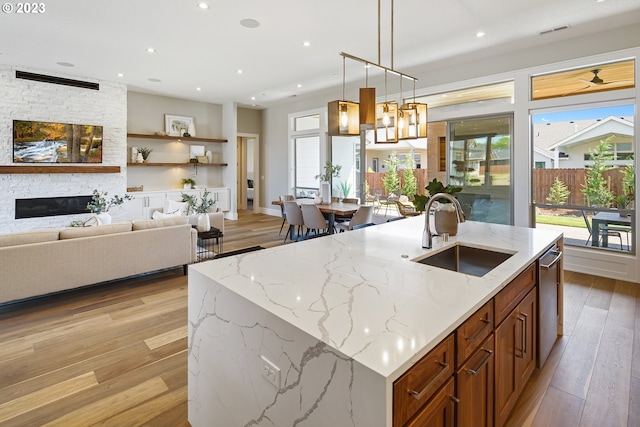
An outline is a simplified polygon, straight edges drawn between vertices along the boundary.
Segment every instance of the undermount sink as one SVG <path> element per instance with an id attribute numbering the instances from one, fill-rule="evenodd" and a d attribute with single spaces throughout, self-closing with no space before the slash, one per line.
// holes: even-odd
<path id="1" fill-rule="evenodd" d="M 414 259 L 413 261 L 423 264 L 446 269 L 453 271 L 480 277 L 486 274 L 511 257 L 513 254 L 458 244 L 439 252 L 420 258 Z"/>

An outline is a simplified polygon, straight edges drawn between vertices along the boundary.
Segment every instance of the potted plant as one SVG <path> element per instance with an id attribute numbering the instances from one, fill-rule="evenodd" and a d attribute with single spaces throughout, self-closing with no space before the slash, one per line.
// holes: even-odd
<path id="1" fill-rule="evenodd" d="M 183 202 L 187 202 L 187 214 L 197 214 L 198 216 L 196 229 L 201 232 L 205 232 L 211 230 L 209 217 L 207 214 L 208 210 L 214 205 L 214 202 L 210 195 L 209 189 L 205 189 L 199 201 L 197 195 L 190 195 L 181 193 Z"/>
<path id="2" fill-rule="evenodd" d="M 449 200 L 444 198 L 437 199 L 438 205 L 435 212 L 434 221 L 435 228 L 437 233 L 447 232 L 452 236 L 457 235 L 457 218 L 455 209 Z M 430 196 L 416 194 L 414 197 L 414 204 L 417 211 L 424 211 L 429 200 L 433 196 L 439 193 L 445 193 L 455 197 L 456 194 L 462 191 L 462 187 L 445 185 L 435 177 L 425 188 L 428 192 Z"/>
<path id="3" fill-rule="evenodd" d="M 184 178 L 182 179 L 181 180 L 181 184 L 183 185 L 183 189 L 194 189 L 196 184 L 194 179 L 190 178 Z"/>
<path id="4" fill-rule="evenodd" d="M 339 185 L 338 187 L 342 195 L 342 198 L 348 198 L 351 190 L 351 186 L 348 182 L 344 181 L 340 181 Z"/>
<path id="5" fill-rule="evenodd" d="M 327 161 L 324 167 L 324 172 L 320 174 L 315 176 L 315 179 L 320 179 L 321 183 L 320 187 L 321 197 L 323 203 L 327 203 L 331 200 L 331 196 L 330 192 L 331 188 L 330 183 L 332 177 L 338 177 L 341 169 L 341 165 L 333 165 L 331 161 Z"/>
<path id="6" fill-rule="evenodd" d="M 131 200 L 134 198 L 130 195 L 126 194 L 122 197 L 115 195 L 108 199 L 108 192 L 101 192 L 94 188 L 91 201 L 87 203 L 86 209 L 95 215 L 98 225 L 105 225 L 111 223 L 111 218 L 108 212 L 110 208 L 121 205 L 127 200 Z"/>
<path id="7" fill-rule="evenodd" d="M 146 162 L 150 154 L 153 150 L 153 149 L 146 147 L 140 147 L 136 150 L 138 150 L 138 152 L 142 157 L 144 162 Z"/>

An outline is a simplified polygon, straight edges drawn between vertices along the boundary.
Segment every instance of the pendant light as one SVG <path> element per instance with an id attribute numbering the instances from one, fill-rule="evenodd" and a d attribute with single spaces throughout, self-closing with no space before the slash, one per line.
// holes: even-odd
<path id="1" fill-rule="evenodd" d="M 401 109 L 414 109 L 416 112 L 416 119 L 414 131 L 417 138 L 428 138 L 427 124 L 428 126 L 428 105 L 423 103 L 415 103 L 415 81 L 414 79 L 413 86 L 413 102 L 403 104 Z M 410 128 L 410 134 L 412 131 Z"/>
<path id="2" fill-rule="evenodd" d="M 398 140 L 417 139 L 416 127 L 417 115 L 417 109 L 406 104 L 405 104 L 400 107 L 398 114 Z M 400 97 L 403 97 L 403 85 L 402 87 L 403 78 L 401 75 L 400 80 Z"/>
<path id="3" fill-rule="evenodd" d="M 398 113 L 398 104 L 396 103 L 387 101 L 387 77 L 388 73 L 385 68 L 385 99 L 383 103 L 376 104 L 376 143 L 397 143 L 398 141 L 397 127 Z"/>
<path id="4" fill-rule="evenodd" d="M 342 100 L 332 101 L 328 103 L 328 133 L 332 136 L 351 136 L 360 134 L 360 119 L 359 104 L 355 102 L 345 100 L 345 57 L 343 57 L 343 95 Z"/>

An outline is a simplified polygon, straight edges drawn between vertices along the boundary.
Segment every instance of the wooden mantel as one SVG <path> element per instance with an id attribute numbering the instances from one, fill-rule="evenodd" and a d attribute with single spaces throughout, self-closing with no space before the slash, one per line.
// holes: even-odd
<path id="1" fill-rule="evenodd" d="M 56 165 L 48 166 L 34 166 L 12 165 L 0 165 L 0 174 L 43 174 L 88 173 L 121 173 L 121 166 L 109 166 L 91 165 L 81 166 L 77 165 L 71 166 L 60 166 Z"/>

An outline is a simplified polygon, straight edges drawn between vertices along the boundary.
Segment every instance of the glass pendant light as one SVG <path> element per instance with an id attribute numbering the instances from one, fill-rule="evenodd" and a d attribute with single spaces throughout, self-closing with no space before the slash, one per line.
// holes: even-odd
<path id="1" fill-rule="evenodd" d="M 414 79 L 413 86 L 413 102 L 403 104 L 401 109 L 411 109 L 415 111 L 416 117 L 414 128 L 409 130 L 409 133 L 415 133 L 415 138 L 427 138 L 428 134 L 427 130 L 428 120 L 428 105 L 423 103 L 415 103 L 415 81 Z"/>
<path id="2" fill-rule="evenodd" d="M 397 129 L 398 111 L 398 103 L 387 102 L 387 70 L 385 70 L 385 102 L 376 104 L 376 143 L 397 143 L 398 141 Z"/>
<path id="3" fill-rule="evenodd" d="M 343 56 L 343 99 L 329 102 L 328 105 L 328 133 L 332 136 L 352 136 L 360 134 L 360 119 L 359 104 L 355 102 L 345 100 L 345 59 Z"/>

